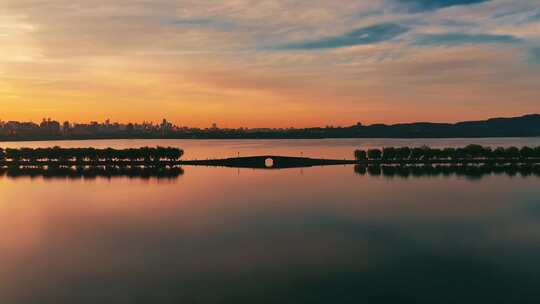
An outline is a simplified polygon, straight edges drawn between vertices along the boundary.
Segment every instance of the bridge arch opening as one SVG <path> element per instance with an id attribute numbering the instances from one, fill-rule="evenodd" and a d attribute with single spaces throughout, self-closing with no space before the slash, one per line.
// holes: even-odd
<path id="1" fill-rule="evenodd" d="M 266 168 L 270 168 L 274 167 L 274 160 L 272 158 L 269 158 L 265 159 L 265 166 Z"/>

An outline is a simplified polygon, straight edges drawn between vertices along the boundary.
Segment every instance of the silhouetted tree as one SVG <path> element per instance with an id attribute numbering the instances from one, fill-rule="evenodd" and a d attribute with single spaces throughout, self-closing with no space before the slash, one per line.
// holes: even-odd
<path id="1" fill-rule="evenodd" d="M 402 148 L 398 148 L 396 154 L 397 152 L 397 158 L 401 160 L 404 160 L 409 159 L 409 158 L 411 154 L 411 149 L 408 147 L 400 147 Z"/>
<path id="2" fill-rule="evenodd" d="M 367 152 L 364 150 L 355 150 L 354 155 L 356 160 L 363 161 L 367 160 Z"/>
<path id="3" fill-rule="evenodd" d="M 533 149 L 529 147 L 525 146 L 520 149 L 520 156 L 523 158 L 531 158 L 535 157 L 534 149 Z"/>
<path id="4" fill-rule="evenodd" d="M 54 161 L 74 161 L 81 162 L 87 160 L 95 161 L 102 160 L 112 161 L 129 160 L 137 160 L 144 159 L 148 161 L 171 160 L 178 160 L 185 153 L 181 149 L 170 147 L 162 147 L 152 148 L 146 147 L 138 149 L 120 149 L 120 150 L 109 148 L 105 149 L 83 148 L 67 148 L 53 147 L 51 148 L 38 148 L 34 149 L 30 148 L 11 149 L 1 150 L 2 157 L 17 161 L 29 161 L 34 162 L 43 160 Z"/>
<path id="5" fill-rule="evenodd" d="M 410 157 L 411 159 L 418 160 L 422 159 L 424 156 L 425 149 L 420 147 L 416 147 L 412 149 Z"/>
<path id="6" fill-rule="evenodd" d="M 5 154 L 6 152 L 6 158 L 7 158 L 14 161 L 20 161 L 21 159 L 21 154 L 19 149 L 17 149 L 7 148 Z"/>
<path id="7" fill-rule="evenodd" d="M 487 161 L 497 159 L 512 159 L 521 158 L 525 159 L 540 158 L 540 147 L 533 148 L 525 146 L 520 149 L 513 147 L 505 148 L 499 147 L 494 150 L 490 147 L 473 144 L 464 147 L 460 148 L 446 148 L 442 149 L 425 146 L 412 148 L 406 147 L 397 148 L 391 147 L 386 147 L 381 150 L 376 149 L 372 149 L 367 152 L 368 159 L 376 160 L 381 159 L 385 161 L 396 160 L 404 160 L 408 159 L 415 160 L 477 160 L 479 159 Z M 357 156 L 355 151 L 355 158 L 362 157 L 361 153 Z M 381 152 L 381 156 L 379 158 L 379 152 Z"/>
<path id="8" fill-rule="evenodd" d="M 536 158 L 540 158 L 540 145 L 538 148 L 537 146 L 534 150 L 534 157 Z"/>
<path id="9" fill-rule="evenodd" d="M 397 155 L 396 150 L 395 148 L 391 147 L 385 147 L 384 149 L 383 147 L 382 158 L 382 159 L 387 160 L 391 160 L 395 159 Z"/>
<path id="10" fill-rule="evenodd" d="M 440 159 L 442 155 L 442 150 L 437 148 L 432 148 L 425 146 L 423 147 L 424 151 L 424 158 L 429 159 Z"/>
<path id="11" fill-rule="evenodd" d="M 446 148 L 442 150 L 442 152 L 441 157 L 447 159 L 455 159 L 456 157 L 456 149 L 454 148 Z"/>
<path id="12" fill-rule="evenodd" d="M 180 149 L 176 148 L 169 147 L 167 148 L 166 149 L 166 158 L 170 159 L 168 160 L 176 161 L 182 157 L 184 153 L 184 151 Z"/>
<path id="13" fill-rule="evenodd" d="M 490 147 L 483 147 L 483 153 L 482 151 L 483 155 L 482 153 L 483 158 L 490 159 L 488 158 L 493 158 L 493 149 Z"/>
<path id="14" fill-rule="evenodd" d="M 461 160 L 467 158 L 467 154 L 464 148 L 456 148 L 455 153 L 455 159 L 457 160 Z"/>
<path id="15" fill-rule="evenodd" d="M 484 154 L 484 148 L 480 145 L 472 144 L 465 147 L 464 150 L 466 157 L 470 159 L 479 158 L 483 156 Z"/>
<path id="16" fill-rule="evenodd" d="M 497 147 L 493 152 L 493 157 L 496 158 L 505 158 L 506 156 L 506 149 L 503 147 Z"/>
<path id="17" fill-rule="evenodd" d="M 505 149 L 505 157 L 510 159 L 519 158 L 520 156 L 520 150 L 516 147 L 510 147 Z"/>
<path id="18" fill-rule="evenodd" d="M 368 151 L 368 155 L 369 159 L 377 160 L 381 159 L 382 155 L 382 154 L 381 150 L 377 149 L 369 149 Z"/>

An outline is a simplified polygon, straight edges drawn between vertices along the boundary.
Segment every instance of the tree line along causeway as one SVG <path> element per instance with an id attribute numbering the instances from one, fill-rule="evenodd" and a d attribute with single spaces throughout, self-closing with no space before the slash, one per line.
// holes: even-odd
<path id="1" fill-rule="evenodd" d="M 126 165 L 130 166 L 135 165 L 151 166 L 191 164 L 192 161 L 180 160 L 184 153 L 182 149 L 174 147 L 159 147 L 147 147 L 123 149 L 69 148 L 54 147 L 48 148 L 0 148 L 0 166 L 12 166 L 16 165 L 25 166 L 84 165 L 88 166 L 95 165 L 112 165 L 117 166 Z M 425 146 L 419 147 L 387 147 L 379 149 L 354 150 L 354 160 L 350 160 L 350 164 L 431 164 L 438 163 L 442 164 L 477 163 L 540 163 L 540 147 L 504 147 L 494 148 L 473 144 L 465 147 L 455 148 L 433 148 Z"/>
<path id="2" fill-rule="evenodd" d="M 449 163 L 470 162 L 507 161 L 516 162 L 522 161 L 527 162 L 540 162 L 540 147 L 531 147 L 525 146 L 520 148 L 512 146 L 510 147 L 498 147 L 494 149 L 490 147 L 473 144 L 464 147 L 432 148 L 427 146 L 417 147 L 387 147 L 380 149 L 370 149 L 366 150 L 358 149 L 354 152 L 355 159 L 359 162 L 367 162 L 371 161 L 383 163 L 390 163 L 398 161 L 406 163 L 413 163 L 424 162 L 428 163 L 437 162 L 451 162 Z"/>

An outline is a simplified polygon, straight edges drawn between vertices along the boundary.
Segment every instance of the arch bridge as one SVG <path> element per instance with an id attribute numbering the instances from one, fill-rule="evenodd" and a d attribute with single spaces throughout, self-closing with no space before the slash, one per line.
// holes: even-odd
<path id="1" fill-rule="evenodd" d="M 262 156 L 241 157 L 210 160 L 204 160 L 184 161 L 183 164 L 188 165 L 222 166 L 227 167 L 245 168 L 264 169 L 277 169 L 294 168 L 318 166 L 352 164 L 356 162 L 349 160 L 316 159 L 312 158 L 265 155 Z"/>

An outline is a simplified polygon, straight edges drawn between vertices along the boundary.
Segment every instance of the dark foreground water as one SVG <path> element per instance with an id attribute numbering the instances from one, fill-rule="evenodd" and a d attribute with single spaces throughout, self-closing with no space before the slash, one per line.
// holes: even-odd
<path id="1" fill-rule="evenodd" d="M 271 171 L 244 169 L 193 167 L 186 166 L 179 178 L 84 178 L 0 177 L 0 304 L 41 303 L 426 303 L 540 303 L 540 178 L 534 175 L 487 174 L 480 178 L 442 174 L 402 177 L 358 175 L 352 166 L 322 167 Z M 295 155 L 300 150 L 315 151 L 308 144 L 272 146 L 265 142 L 247 141 L 239 144 L 251 146 L 267 145 L 268 154 L 277 154 L 285 148 Z M 319 151 L 328 156 L 340 149 L 350 151 L 350 146 L 335 144 L 324 150 L 318 142 Z M 119 141 L 99 145 L 136 146 L 142 143 Z M 221 154 L 235 142 L 224 142 Z M 199 143 L 218 147 L 215 141 Z M 254 154 L 258 152 L 244 149 L 241 153 Z M 80 141 L 70 145 L 86 146 Z"/>

